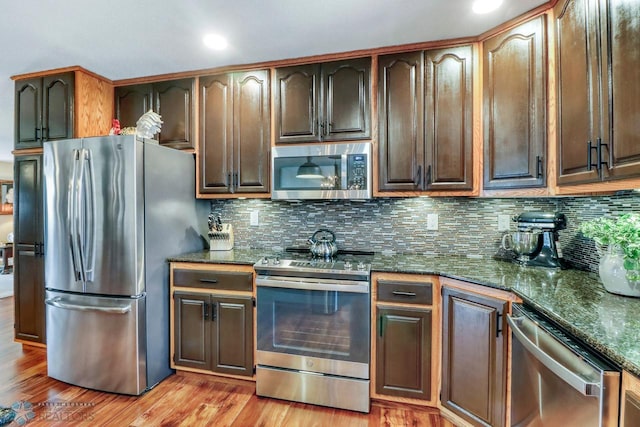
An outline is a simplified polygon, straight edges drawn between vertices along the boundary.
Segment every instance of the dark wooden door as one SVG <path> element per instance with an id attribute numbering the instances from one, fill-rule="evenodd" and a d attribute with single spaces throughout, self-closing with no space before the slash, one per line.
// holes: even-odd
<path id="1" fill-rule="evenodd" d="M 604 76 L 609 76 L 602 79 L 605 94 L 603 97 L 607 102 L 608 111 L 603 112 L 606 120 L 603 127 L 602 143 L 609 143 L 609 150 L 602 148 L 603 161 L 608 163 L 602 167 L 605 179 L 616 179 L 640 176 L 640 83 L 640 27 L 640 1 L 602 1 L 600 10 L 603 16 L 601 20 L 602 40 L 609 43 L 602 46 L 604 60 L 600 62 Z"/>
<path id="2" fill-rule="evenodd" d="M 379 57 L 378 103 L 379 115 L 379 191 L 413 191 L 422 189 L 424 176 L 423 81 L 423 52 L 414 52 Z"/>
<path id="3" fill-rule="evenodd" d="M 320 112 L 320 87 L 321 83 L 320 70 L 320 63 L 302 66 L 279 68 L 275 72 L 275 92 L 274 96 L 276 143 L 303 142 L 311 142 L 320 141 L 321 137 L 319 118 Z"/>
<path id="4" fill-rule="evenodd" d="M 212 326 L 213 330 L 212 341 L 212 370 L 216 372 L 238 375 L 253 376 L 253 297 L 226 297 L 212 296 L 212 303 Z"/>
<path id="5" fill-rule="evenodd" d="M 504 336 L 506 302 L 496 299 L 447 288 L 443 288 L 442 382 L 441 399 L 443 406 L 470 421 L 479 425 L 499 427 L 505 425 L 506 365 L 506 348 Z"/>
<path id="6" fill-rule="evenodd" d="M 270 136 L 270 123 L 269 70 L 264 70 L 233 74 L 233 152 L 232 167 L 234 175 L 234 192 L 245 193 L 269 192 Z"/>
<path id="7" fill-rule="evenodd" d="M 42 146 L 41 129 L 42 95 L 42 78 L 36 78 L 34 79 L 22 80 L 16 81 L 15 86 L 15 149 L 21 149 L 38 147 Z"/>
<path id="8" fill-rule="evenodd" d="M 160 144 L 174 148 L 181 149 L 186 149 L 195 148 L 194 135 L 194 124 L 193 117 L 195 108 L 193 92 L 194 79 L 184 79 L 155 83 L 153 85 L 155 110 L 162 118 L 163 124 L 158 139 Z"/>
<path id="9" fill-rule="evenodd" d="M 222 74 L 200 78 L 199 88 L 200 118 L 200 178 L 199 189 L 201 193 L 230 193 L 232 188 L 232 173 L 229 160 L 232 156 L 233 136 L 233 87 L 231 74 Z"/>
<path id="10" fill-rule="evenodd" d="M 42 196 L 42 183 L 41 155 L 32 156 L 16 156 L 14 163 L 14 246 L 15 338 L 43 343 L 45 339 L 44 271 L 44 260 L 43 256 L 44 242 Z"/>
<path id="11" fill-rule="evenodd" d="M 484 41 L 484 86 L 484 189 L 501 189 L 531 187 L 544 187 L 546 183 L 546 136 L 547 132 L 546 109 L 546 71 L 547 67 L 545 14 L 505 32 Z"/>
<path id="12" fill-rule="evenodd" d="M 211 323 L 210 319 L 211 309 L 210 296 L 206 294 L 189 293 L 176 291 L 173 296 L 174 302 L 174 361 L 176 365 L 194 368 L 209 370 L 211 366 L 211 342 L 210 338 L 211 332 Z"/>
<path id="13" fill-rule="evenodd" d="M 73 105 L 75 87 L 74 78 L 75 74 L 71 72 L 52 76 L 47 76 L 43 78 L 42 91 L 42 137 L 43 141 L 49 141 L 67 139 L 72 138 L 74 134 L 74 103 Z"/>
<path id="14" fill-rule="evenodd" d="M 425 140 L 426 144 L 425 175 L 425 189 L 430 190 L 471 190 L 473 186 L 473 157 L 472 152 L 473 122 L 473 89 L 472 85 L 473 69 L 473 50 L 471 46 L 434 50 L 425 52 Z"/>
<path id="15" fill-rule="evenodd" d="M 432 338 L 431 334 L 432 314 L 430 309 L 406 308 L 395 308 L 377 307 L 376 363 L 376 393 L 386 395 L 431 400 L 431 346 Z"/>
<path id="16" fill-rule="evenodd" d="M 555 37 L 557 84 L 557 130 L 558 140 L 557 163 L 558 185 L 593 182 L 600 180 L 597 168 L 596 151 L 595 147 L 601 131 L 598 77 L 599 66 L 597 52 L 598 26 L 593 10 L 589 10 L 589 0 L 569 0 L 559 2 L 554 8 L 555 24 Z"/>
<path id="17" fill-rule="evenodd" d="M 145 113 L 153 109 L 153 88 L 151 84 L 141 84 L 137 85 L 124 86 L 115 88 L 115 114 L 120 123 L 121 128 L 130 127 L 136 127 L 138 119 Z"/>
<path id="18" fill-rule="evenodd" d="M 371 120 L 370 101 L 370 84 L 371 58 L 362 58 L 345 61 L 322 63 L 322 111 L 321 130 L 323 139 L 332 140 L 367 139 L 371 137 L 370 124 Z"/>

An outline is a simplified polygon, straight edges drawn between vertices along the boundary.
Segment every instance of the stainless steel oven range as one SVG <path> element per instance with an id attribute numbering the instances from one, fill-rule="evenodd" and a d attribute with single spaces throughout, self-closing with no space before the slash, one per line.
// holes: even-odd
<path id="1" fill-rule="evenodd" d="M 337 256 L 329 260 L 311 258 L 308 249 L 303 254 L 288 252 L 281 257 L 263 258 L 254 265 L 257 275 L 257 358 L 256 389 L 257 395 L 364 412 L 369 412 L 370 278 L 371 253 L 340 251 Z"/>

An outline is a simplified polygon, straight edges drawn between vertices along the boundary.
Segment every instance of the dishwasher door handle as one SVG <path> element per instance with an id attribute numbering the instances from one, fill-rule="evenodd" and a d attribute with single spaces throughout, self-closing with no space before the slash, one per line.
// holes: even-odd
<path id="1" fill-rule="evenodd" d="M 596 397 L 600 396 L 600 391 L 601 387 L 600 383 L 596 383 L 586 380 L 554 359 L 528 338 L 519 328 L 518 323 L 525 319 L 524 317 L 513 317 L 507 314 L 507 321 L 516 339 L 541 363 L 566 383 L 585 396 L 592 396 Z"/>

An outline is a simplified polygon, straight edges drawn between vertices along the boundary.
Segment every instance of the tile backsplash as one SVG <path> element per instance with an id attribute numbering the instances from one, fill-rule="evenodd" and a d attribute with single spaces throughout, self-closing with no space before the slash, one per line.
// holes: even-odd
<path id="1" fill-rule="evenodd" d="M 449 254 L 490 257 L 498 251 L 503 233 L 498 231 L 498 214 L 512 216 L 523 211 L 561 211 L 567 216 L 567 229 L 559 232 L 565 259 L 577 267 L 592 271 L 597 271 L 598 259 L 592 241 L 584 238 L 577 232 L 580 221 L 603 215 L 616 216 L 625 212 L 640 211 L 640 193 L 629 192 L 621 195 L 602 197 L 521 198 L 470 198 L 458 197 L 436 198 L 382 198 L 363 202 L 341 201 L 317 201 L 287 202 L 258 199 L 236 200 L 213 200 L 210 210 L 221 215 L 223 222 L 234 224 L 235 248 L 269 248 L 278 250 L 291 246 L 307 246 L 306 240 L 319 228 L 334 230 L 339 248 L 351 249 L 429 254 Z M 438 230 L 427 230 L 427 214 L 438 214 Z M 258 226 L 250 226 L 250 218 L 253 211 L 257 211 Z"/>

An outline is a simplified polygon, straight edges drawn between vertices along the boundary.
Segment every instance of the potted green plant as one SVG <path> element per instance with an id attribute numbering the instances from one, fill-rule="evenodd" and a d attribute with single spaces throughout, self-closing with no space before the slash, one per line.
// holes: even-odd
<path id="1" fill-rule="evenodd" d="M 602 248 L 607 250 L 600 260 L 599 273 L 606 290 L 615 293 L 630 296 L 640 296 L 640 215 L 633 213 L 620 215 L 617 219 L 604 218 L 604 217 L 584 222 L 580 226 L 581 233 L 586 237 L 591 238 Z"/>

